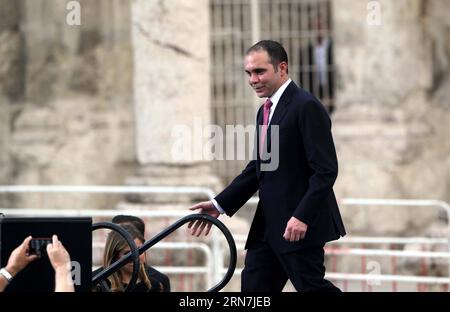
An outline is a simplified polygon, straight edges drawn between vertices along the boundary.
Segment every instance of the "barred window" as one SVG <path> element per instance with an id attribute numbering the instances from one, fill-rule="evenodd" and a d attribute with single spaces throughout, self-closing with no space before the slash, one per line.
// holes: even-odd
<path id="1" fill-rule="evenodd" d="M 290 77 L 300 86 L 318 97 L 330 113 L 334 110 L 334 83 L 333 48 L 331 16 L 331 0 L 210 0 L 211 50 L 212 112 L 213 122 L 225 129 L 226 125 L 245 125 L 255 124 L 255 116 L 257 108 L 262 104 L 263 100 L 256 100 L 253 92 L 249 86 L 243 69 L 244 55 L 246 50 L 260 39 L 270 39 L 278 41 L 285 47 L 289 57 L 289 69 Z M 215 162 L 215 168 L 218 175 L 227 183 L 241 171 L 247 160 L 227 160 Z M 227 144 L 225 148 L 237 148 Z M 226 138 L 232 142 L 233 138 Z"/>

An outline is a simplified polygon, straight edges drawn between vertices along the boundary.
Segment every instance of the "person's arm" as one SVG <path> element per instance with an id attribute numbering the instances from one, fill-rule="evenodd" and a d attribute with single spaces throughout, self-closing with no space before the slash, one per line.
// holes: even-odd
<path id="1" fill-rule="evenodd" d="M 216 199 L 212 198 L 214 199 L 211 199 L 211 201 L 216 209 L 218 210 L 220 214 L 225 214 L 225 212 L 218 202 L 217 203 Z"/>
<path id="2" fill-rule="evenodd" d="M 0 291 L 2 291 L 6 288 L 9 283 L 9 279 L 13 278 L 15 276 L 22 270 L 31 262 L 38 258 L 36 255 L 29 255 L 28 253 L 29 247 L 29 243 L 32 238 L 33 237 L 29 236 L 15 249 L 14 249 L 9 258 L 6 267 L 2 269 L 2 273 L 0 275 Z"/>
<path id="3" fill-rule="evenodd" d="M 199 210 L 200 213 L 207 214 L 217 219 L 223 211 L 230 217 L 240 208 L 244 205 L 257 190 L 259 186 L 256 174 L 255 162 L 254 160 L 249 163 L 244 171 L 234 179 L 232 183 L 211 201 L 202 202 L 190 207 L 190 210 Z M 191 221 L 188 225 L 192 235 L 200 236 L 205 228 L 206 226 L 205 236 L 208 234 L 212 226 L 210 222 L 199 220 Z M 215 203 L 219 204 L 216 207 Z"/>
<path id="4" fill-rule="evenodd" d="M 253 160 L 250 161 L 242 172 L 221 192 L 214 198 L 215 200 L 228 216 L 232 217 L 257 191 L 259 188 L 259 182 L 257 172 L 257 157 L 259 141 L 259 135 L 258 126 L 257 127 L 255 132 L 254 141 Z M 263 106 L 261 106 L 256 115 L 256 125 L 258 125 L 258 120 L 262 121 L 262 110 Z"/>
<path id="5" fill-rule="evenodd" d="M 74 292 L 74 287 L 73 282 L 71 276 L 71 270 L 70 257 L 67 251 L 59 240 L 57 236 L 53 234 L 52 240 L 52 244 L 47 244 L 47 253 L 51 264 L 54 269 L 55 273 L 55 292 Z"/>
<path id="6" fill-rule="evenodd" d="M 226 188 L 212 200 L 199 203 L 191 207 L 190 210 L 199 210 L 200 213 L 204 213 L 216 218 L 225 213 L 226 214 L 231 217 L 252 197 L 258 189 L 259 185 L 256 168 L 256 160 L 251 160 L 243 171 L 232 181 L 230 185 Z M 190 234 L 200 236 L 206 226 L 205 236 L 209 234 L 212 224 L 208 222 L 199 220 L 189 222 L 188 228 L 192 230 Z M 252 155 L 256 155 L 258 139 L 257 130 L 255 136 L 255 140 L 256 144 Z M 262 109 L 260 108 L 257 114 L 256 123 L 258 123 L 258 118 Z"/>
<path id="7" fill-rule="evenodd" d="M 0 292 L 3 292 L 6 287 L 9 283 L 8 279 L 2 274 L 0 274 Z"/>
<path id="8" fill-rule="evenodd" d="M 232 183 L 214 198 L 220 205 L 228 216 L 232 216 L 254 195 L 259 188 L 259 185 L 256 168 L 256 161 L 252 159 L 248 164 L 244 170 L 231 182 Z"/>

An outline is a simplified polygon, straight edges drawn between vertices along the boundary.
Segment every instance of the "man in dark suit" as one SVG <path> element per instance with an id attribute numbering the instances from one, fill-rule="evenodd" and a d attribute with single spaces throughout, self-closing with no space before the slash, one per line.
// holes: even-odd
<path id="1" fill-rule="evenodd" d="M 315 45 L 311 44 L 300 53 L 300 63 L 299 82 L 301 87 L 309 90 L 309 91 L 325 102 L 324 106 L 330 115 L 334 110 L 334 86 L 333 53 L 333 45 L 330 39 L 323 39 L 319 36 L 318 41 Z"/>
<path id="2" fill-rule="evenodd" d="M 297 291 L 340 291 L 332 283 L 325 279 L 324 254 L 324 244 L 346 234 L 332 187 L 337 176 L 338 167 L 336 154 L 331 132 L 331 123 L 327 113 L 319 101 L 309 93 L 297 87 L 288 75 L 288 60 L 286 52 L 280 44 L 274 41 L 265 40 L 257 43 L 248 50 L 245 59 L 245 69 L 250 84 L 259 98 L 268 98 L 257 114 L 257 136 L 260 141 L 256 145 L 257 155 L 255 160 L 250 161 L 244 171 L 233 180 L 231 184 L 212 200 L 194 205 L 190 210 L 199 210 L 216 218 L 223 212 L 230 216 L 240 209 L 255 192 L 259 190 L 259 201 L 246 244 L 247 251 L 244 269 L 242 273 L 242 291 L 281 291 L 289 278 Z M 189 224 L 192 235 L 208 234 L 212 224 L 198 220 Z"/>

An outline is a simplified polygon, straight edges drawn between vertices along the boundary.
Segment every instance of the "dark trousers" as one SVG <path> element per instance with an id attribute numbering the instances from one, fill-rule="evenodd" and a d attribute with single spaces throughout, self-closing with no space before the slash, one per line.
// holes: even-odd
<path id="1" fill-rule="evenodd" d="M 340 290 L 329 281 L 325 279 L 324 254 L 323 244 L 289 253 L 276 254 L 267 243 L 262 242 L 253 248 L 247 250 L 247 254 L 245 260 L 245 266 L 242 272 L 241 281 L 241 288 L 242 292 L 281 292 L 289 278 L 297 291 L 306 292 L 340 292 Z"/>

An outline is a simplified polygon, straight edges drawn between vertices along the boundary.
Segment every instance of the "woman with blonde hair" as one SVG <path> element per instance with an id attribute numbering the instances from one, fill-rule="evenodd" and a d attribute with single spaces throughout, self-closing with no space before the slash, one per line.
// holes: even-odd
<path id="1" fill-rule="evenodd" d="M 124 238 L 117 232 L 111 231 L 108 235 L 105 247 L 103 259 L 103 267 L 108 267 L 113 263 L 120 259 L 130 251 L 130 247 Z M 112 292 L 123 292 L 128 285 L 132 277 L 133 269 L 133 262 L 131 261 L 109 276 L 106 281 Z M 140 260 L 138 278 L 133 292 L 158 292 L 162 291 L 162 286 L 157 282 L 150 280 L 146 272 L 145 263 L 145 252 L 139 256 Z M 138 248 L 144 244 L 145 240 L 141 233 L 132 224 L 120 225 L 130 234 Z"/>

